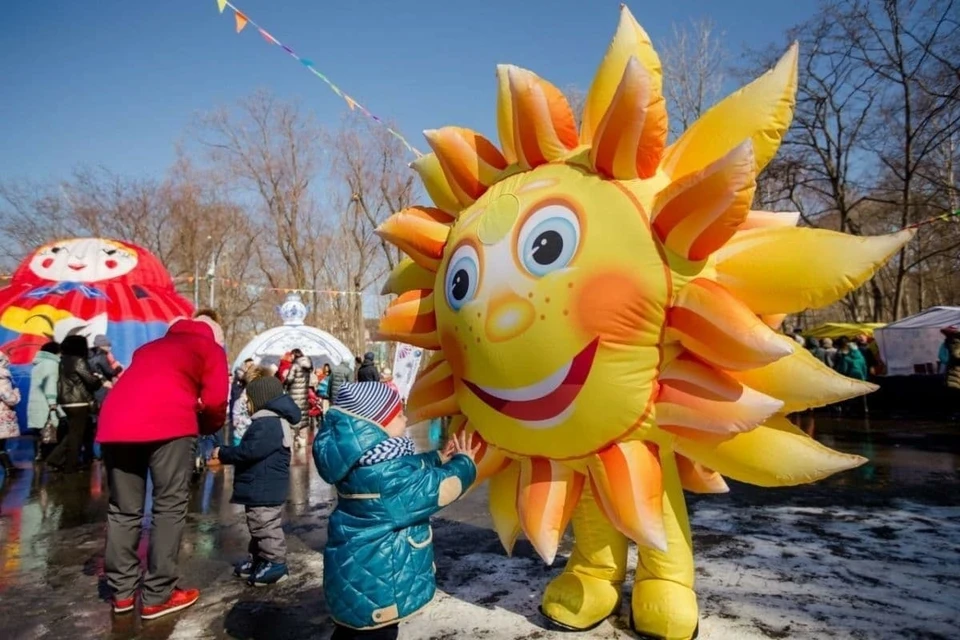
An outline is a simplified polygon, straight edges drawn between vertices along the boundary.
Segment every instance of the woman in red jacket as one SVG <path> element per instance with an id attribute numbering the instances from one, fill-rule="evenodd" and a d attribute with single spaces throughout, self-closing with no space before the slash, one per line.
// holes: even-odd
<path id="1" fill-rule="evenodd" d="M 199 590 L 178 588 L 178 556 L 187 509 L 193 453 L 197 437 L 215 433 L 225 423 L 229 388 L 229 368 L 219 325 L 212 318 L 175 319 L 164 337 L 142 346 L 134 353 L 131 364 L 107 396 L 100 414 L 97 440 L 102 446 L 110 492 L 105 566 L 108 583 L 113 593 L 113 610 L 118 613 L 134 610 L 139 571 L 137 548 L 141 532 L 148 469 L 153 479 L 152 526 L 148 569 L 144 577 L 141 595 L 141 618 L 152 619 L 189 607 L 199 599 Z"/>

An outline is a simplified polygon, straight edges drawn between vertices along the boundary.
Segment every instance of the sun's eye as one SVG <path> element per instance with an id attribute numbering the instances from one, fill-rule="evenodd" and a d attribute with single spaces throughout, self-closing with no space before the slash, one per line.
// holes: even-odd
<path id="1" fill-rule="evenodd" d="M 519 232 L 517 251 L 523 266 L 532 276 L 541 277 L 568 265 L 576 252 L 580 238 L 580 228 L 578 216 L 569 208 L 556 204 L 551 204 L 537 211 L 528 218 Z"/>
<path id="2" fill-rule="evenodd" d="M 445 293 L 447 302 L 452 309 L 458 310 L 475 297 L 479 281 L 479 261 L 476 250 L 469 245 L 465 245 L 455 251 L 448 264 L 445 280 Z"/>

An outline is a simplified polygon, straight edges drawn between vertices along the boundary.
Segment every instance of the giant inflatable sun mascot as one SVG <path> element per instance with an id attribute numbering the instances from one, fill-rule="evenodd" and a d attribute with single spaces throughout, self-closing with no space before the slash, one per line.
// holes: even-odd
<path id="1" fill-rule="evenodd" d="M 387 219 L 378 232 L 409 255 L 391 274 L 384 293 L 398 294 L 381 320 L 380 336 L 438 351 L 411 391 L 408 414 L 416 420 L 446 415 L 484 440 L 478 479 L 489 479 L 490 509 L 496 530 L 508 552 L 522 531 L 545 562 L 552 563 L 565 528 L 572 521 L 575 545 L 564 571 L 545 588 L 541 610 L 554 624 L 571 629 L 591 629 L 616 610 L 626 572 L 628 540 L 640 549 L 631 609 L 634 630 L 653 638 L 692 638 L 698 627 L 692 546 L 683 492 L 726 492 L 723 476 L 765 487 L 808 483 L 863 463 L 863 458 L 829 450 L 790 425 L 785 414 L 871 392 L 871 385 L 838 376 L 777 330 L 783 315 L 832 303 L 864 282 L 912 236 L 909 231 L 881 237 L 859 237 L 795 226 L 799 216 L 751 210 L 757 175 L 773 157 L 792 117 L 797 78 L 796 46 L 771 71 L 715 106 L 670 146 L 659 58 L 627 8 L 587 96 L 579 134 L 570 108 L 559 90 L 526 69 L 498 67 L 498 130 L 502 149 L 470 130 L 452 127 L 425 132 L 433 152 L 413 164 L 436 206 L 408 208 Z"/>

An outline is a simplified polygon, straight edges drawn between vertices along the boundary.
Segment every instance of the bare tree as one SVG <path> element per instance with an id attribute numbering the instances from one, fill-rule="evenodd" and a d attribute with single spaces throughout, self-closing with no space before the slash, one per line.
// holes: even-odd
<path id="1" fill-rule="evenodd" d="M 670 133 L 675 138 L 696 121 L 721 95 L 727 55 L 722 43 L 723 35 L 710 18 L 692 19 L 688 25 L 674 24 L 670 39 L 660 47 L 660 55 L 664 71 L 664 92 L 670 116 Z"/>

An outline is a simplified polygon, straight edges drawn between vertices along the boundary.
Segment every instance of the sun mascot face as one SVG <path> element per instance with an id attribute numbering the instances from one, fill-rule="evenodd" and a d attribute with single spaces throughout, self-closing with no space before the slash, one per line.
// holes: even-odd
<path id="1" fill-rule="evenodd" d="M 911 237 L 910 231 L 871 239 L 795 227 L 799 216 L 751 210 L 757 175 L 773 156 L 793 115 L 798 50 L 794 46 L 773 70 L 714 107 L 669 147 L 659 59 L 646 35 L 624 7 L 618 30 L 588 94 L 580 132 L 562 92 L 529 71 L 510 66 L 498 67 L 498 127 L 501 149 L 472 131 L 450 127 L 425 133 L 434 152 L 413 163 L 436 206 L 407 208 L 388 219 L 377 231 L 409 255 L 391 274 L 384 293 L 399 294 L 381 321 L 380 336 L 439 351 L 414 385 L 407 408 L 413 420 L 452 415 L 454 427 L 475 430 L 485 444 L 478 466 L 480 479 L 491 478 L 490 498 L 495 527 L 509 552 L 521 531 L 550 563 L 571 517 L 579 544 L 589 533 L 577 530 L 577 511 L 609 528 L 608 537 L 621 536 L 681 558 L 690 551 L 681 488 L 703 492 L 726 491 L 721 474 L 767 486 L 809 482 L 861 463 L 863 459 L 826 449 L 790 425 L 785 414 L 870 392 L 872 386 L 838 376 L 776 330 L 785 314 L 829 304 L 861 284 Z M 543 612 L 565 625 L 583 629 L 585 612 L 548 589 Z M 567 564 L 571 576 L 590 573 Z"/>

